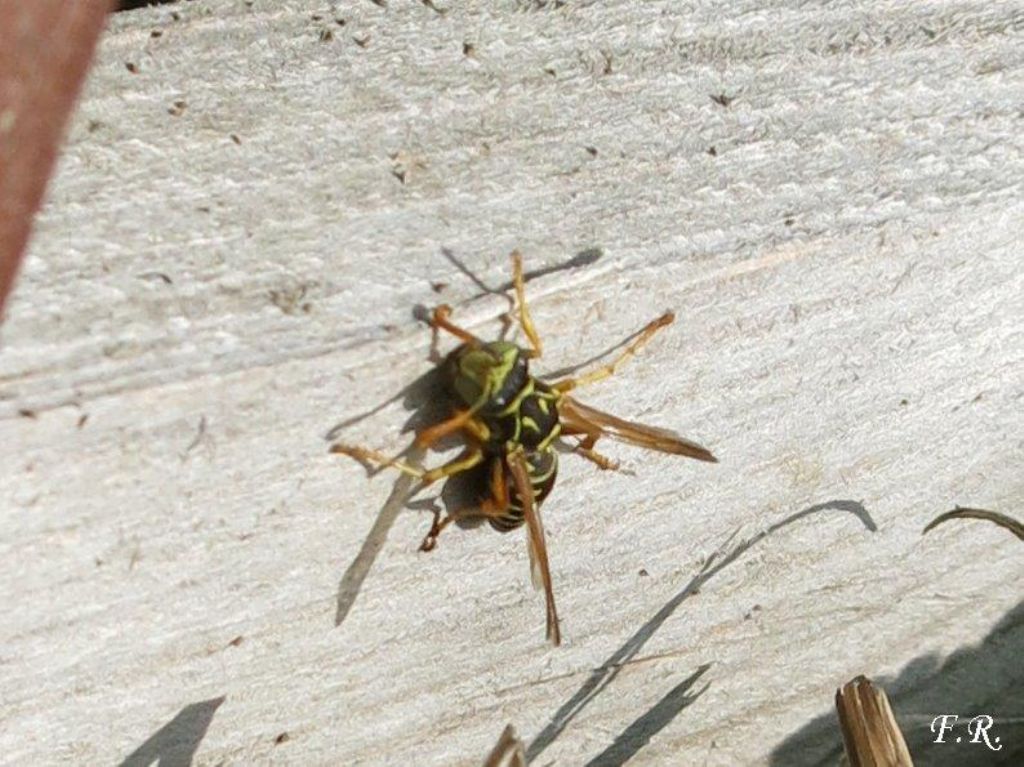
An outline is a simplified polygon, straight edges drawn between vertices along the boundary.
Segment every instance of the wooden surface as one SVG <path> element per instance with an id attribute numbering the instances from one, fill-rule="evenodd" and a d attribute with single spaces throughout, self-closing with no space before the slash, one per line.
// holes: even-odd
<path id="1" fill-rule="evenodd" d="M 917 764 L 1011 763 L 1024 750 L 1024 620 L 1021 543 L 993 525 L 948 524 L 921 538 L 923 524 L 957 503 L 1019 515 L 1024 507 L 1024 275 L 1020 235 L 1024 222 L 1024 14 L 1019 3 L 565 3 L 467 3 L 442 14 L 420 3 L 207 2 L 120 13 L 108 29 L 2 329 L 0 360 L 0 649 L 0 760 L 15 764 L 479 764 L 510 721 L 536 764 L 796 764 L 834 762 L 842 747 L 831 704 L 836 686 L 862 672 L 886 688 Z M 411 308 L 446 300 L 474 332 L 497 335 L 505 300 L 482 292 L 456 265 L 455 258 L 491 287 L 507 282 L 512 248 L 543 273 L 527 285 L 546 348 L 539 373 L 592 359 L 669 307 L 679 318 L 618 376 L 580 396 L 622 416 L 669 426 L 711 447 L 722 462 L 713 466 L 609 446 L 637 476 L 601 472 L 569 455 L 544 510 L 565 646 L 545 645 L 543 599 L 530 585 L 523 535 L 452 529 L 429 556 L 416 552 L 430 514 L 386 503 L 395 481 L 326 452 L 329 428 L 385 403 L 428 369 L 429 334 Z M 929 722 L 940 713 L 996 715 L 1006 749 L 930 744 Z M 397 401 L 344 429 L 345 439 L 397 451 L 408 414 Z M 557 269 L 579 253 L 602 254 L 585 267 Z"/>

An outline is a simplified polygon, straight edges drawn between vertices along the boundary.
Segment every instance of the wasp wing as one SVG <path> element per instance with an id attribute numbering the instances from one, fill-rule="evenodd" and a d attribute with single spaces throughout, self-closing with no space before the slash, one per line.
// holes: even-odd
<path id="1" fill-rule="evenodd" d="M 568 396 L 561 396 L 559 403 L 559 413 L 564 432 L 577 433 L 596 436 L 605 436 L 641 447 L 662 452 L 681 455 L 708 462 L 718 462 L 713 454 L 702 446 L 667 429 L 649 426 L 623 419 L 584 404 Z"/>
<path id="2" fill-rule="evenodd" d="M 527 525 L 528 543 L 534 585 L 544 589 L 546 601 L 547 637 L 556 647 L 560 644 L 560 632 L 549 567 L 543 526 L 538 506 L 535 502 L 533 488 L 530 481 L 525 455 L 520 449 L 509 454 L 506 459 L 519 498 L 522 505 L 524 517 Z"/>

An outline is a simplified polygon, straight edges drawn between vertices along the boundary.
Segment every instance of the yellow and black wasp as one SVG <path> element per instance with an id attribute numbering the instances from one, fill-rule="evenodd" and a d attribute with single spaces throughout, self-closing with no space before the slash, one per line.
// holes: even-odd
<path id="1" fill-rule="evenodd" d="M 529 344 L 527 349 L 503 340 L 486 342 L 451 322 L 449 305 L 438 306 L 429 321 L 435 331 L 447 331 L 462 342 L 442 363 L 445 382 L 458 404 L 448 418 L 417 433 L 416 444 L 424 450 L 450 434 L 461 433 L 466 446 L 458 457 L 432 470 L 411 466 L 376 450 L 340 443 L 332 446 L 332 452 L 348 455 L 366 463 L 390 466 L 420 479 L 422 486 L 472 470 L 485 470 L 488 487 L 486 497 L 473 507 L 451 511 L 443 520 L 437 516 L 420 549 L 432 550 L 441 531 L 454 520 L 482 516 L 497 530 L 510 531 L 526 523 L 533 581 L 546 592 L 547 636 L 557 646 L 560 642 L 559 623 L 552 589 L 545 539 L 539 508 L 554 486 L 558 467 L 556 444 L 563 445 L 562 437 L 575 439 L 570 449 L 603 469 L 618 469 L 618 463 L 593 450 L 596 442 L 604 436 L 649 449 L 715 463 L 717 459 L 705 448 L 669 430 L 628 421 L 580 403 L 568 392 L 611 376 L 659 330 L 675 320 L 670 311 L 648 324 L 612 362 L 587 374 L 548 383 L 531 375 L 528 361 L 541 357 L 542 345 L 526 304 L 521 255 L 512 253 L 519 323 Z"/>

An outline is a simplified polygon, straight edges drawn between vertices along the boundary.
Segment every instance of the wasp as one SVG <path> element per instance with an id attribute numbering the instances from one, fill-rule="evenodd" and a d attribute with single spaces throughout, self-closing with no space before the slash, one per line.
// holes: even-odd
<path id="1" fill-rule="evenodd" d="M 442 530 L 454 521 L 471 517 L 484 518 L 496 529 L 507 532 L 525 524 L 534 585 L 545 590 L 548 638 L 555 646 L 560 643 L 559 621 L 554 599 L 540 506 L 554 486 L 558 468 L 558 447 L 567 448 L 605 470 L 617 470 L 620 464 L 593 449 L 599 439 L 606 437 L 648 449 L 709 462 L 718 462 L 709 450 L 667 429 L 629 421 L 585 405 L 568 393 L 612 376 L 662 328 L 675 321 L 670 311 L 646 325 L 610 363 L 577 377 L 569 377 L 549 383 L 530 374 L 529 362 L 542 357 L 542 344 L 526 303 L 521 255 L 516 251 L 512 256 L 518 322 L 528 343 L 526 348 L 504 340 L 486 342 L 452 322 L 450 305 L 437 306 L 429 319 L 434 332 L 445 331 L 461 342 L 441 363 L 444 380 L 455 404 L 450 417 L 417 433 L 416 446 L 425 450 L 451 434 L 461 434 L 465 447 L 456 458 L 431 470 L 412 466 L 379 451 L 342 443 L 332 445 L 331 452 L 347 455 L 368 464 L 395 468 L 420 480 L 420 489 L 437 481 L 473 470 L 485 472 L 487 488 L 485 498 L 469 508 L 452 510 L 442 519 L 437 514 L 420 550 L 432 551 Z"/>

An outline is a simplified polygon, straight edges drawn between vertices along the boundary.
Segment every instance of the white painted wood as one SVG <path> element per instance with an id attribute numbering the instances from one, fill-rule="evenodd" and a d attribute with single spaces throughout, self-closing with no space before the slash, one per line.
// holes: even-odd
<path id="1" fill-rule="evenodd" d="M 206 2 L 123 13 L 112 20 L 2 330 L 0 357 L 0 599 L 0 754 L 11 764 L 169 763 L 226 764 L 479 764 L 510 721 L 538 764 L 795 764 L 820 759 L 840 742 L 830 714 L 834 689 L 860 672 L 885 685 L 913 752 L 927 747 L 927 724 L 936 713 L 1022 715 L 1021 544 L 984 523 L 949 523 L 922 540 L 923 524 L 958 502 L 1024 516 L 1024 275 L 1020 234 L 1024 220 L 1024 11 L 1014 2 L 680 3 L 462 3 L 442 15 L 419 3 Z M 718 453 L 717 467 L 607 445 L 637 476 L 606 474 L 568 456 L 545 514 L 565 646 L 554 651 L 543 642 L 543 598 L 531 588 L 522 535 L 451 530 L 431 556 L 416 552 L 430 515 L 382 511 L 395 479 L 327 454 L 324 434 L 336 423 L 380 405 L 428 368 L 429 334 L 410 309 L 445 300 L 474 332 L 496 334 L 503 300 L 485 295 L 442 252 L 446 248 L 491 286 L 506 282 L 513 247 L 535 268 L 556 267 L 589 247 L 604 253 L 593 265 L 550 272 L 527 285 L 550 371 L 605 351 L 668 307 L 679 316 L 621 375 L 586 392 L 585 400 L 624 416 L 674 427 Z M 397 450 L 405 411 L 394 403 L 344 431 L 346 439 Z M 1024 749 L 1024 727 L 1006 723 L 1003 743 Z M 962 758 L 934 745 L 926 764 Z M 942 668 L 959 647 L 964 664 Z"/>

